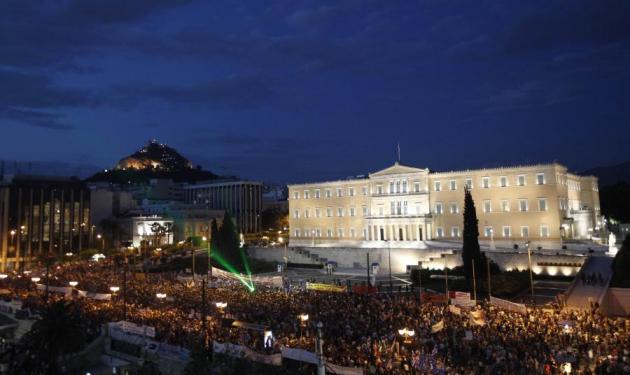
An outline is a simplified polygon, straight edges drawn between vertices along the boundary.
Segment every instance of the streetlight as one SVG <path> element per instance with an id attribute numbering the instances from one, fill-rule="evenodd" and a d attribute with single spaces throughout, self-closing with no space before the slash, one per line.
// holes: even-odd
<path id="1" fill-rule="evenodd" d="M 78 284 L 78 282 L 76 281 L 70 281 L 68 284 L 73 288 L 75 288 Z"/>
<path id="2" fill-rule="evenodd" d="M 109 288 L 112 293 L 115 294 L 120 290 L 120 287 L 116 286 L 112 286 Z"/>
<path id="3" fill-rule="evenodd" d="M 167 297 L 166 293 L 156 293 L 156 297 L 160 300 L 162 300 L 166 298 Z"/>
<path id="4" fill-rule="evenodd" d="M 37 283 L 42 279 L 39 277 L 32 277 L 31 280 L 32 282 Z"/>
<path id="5" fill-rule="evenodd" d="M 529 239 L 526 243 L 526 245 L 528 256 L 528 260 L 530 279 L 530 285 L 532 302 L 535 304 L 534 286 L 533 281 L 533 275 L 532 264 L 531 255 L 530 242 Z"/>
<path id="6" fill-rule="evenodd" d="M 5 279 L 9 276 L 8 275 L 3 273 L 4 274 L 0 274 L 0 279 Z"/>
<path id="7" fill-rule="evenodd" d="M 226 308 L 228 304 L 225 302 L 217 302 L 216 301 L 215 306 L 222 311 Z"/>
<path id="8" fill-rule="evenodd" d="M 299 318 L 300 320 L 300 341 L 302 340 L 303 334 L 303 327 L 307 326 L 306 325 L 306 323 L 309 319 L 309 315 L 307 314 L 300 314 Z"/>
<path id="9" fill-rule="evenodd" d="M 97 239 L 101 240 L 101 246 L 102 244 L 101 249 L 103 253 L 104 251 L 104 247 L 105 239 L 101 234 L 97 234 Z"/>
<path id="10" fill-rule="evenodd" d="M 398 330 L 399 335 L 403 337 L 404 338 L 403 343 L 404 343 L 406 344 L 411 343 L 411 336 L 412 338 L 415 334 L 415 332 L 413 329 L 409 330 L 407 328 L 403 328 Z"/>

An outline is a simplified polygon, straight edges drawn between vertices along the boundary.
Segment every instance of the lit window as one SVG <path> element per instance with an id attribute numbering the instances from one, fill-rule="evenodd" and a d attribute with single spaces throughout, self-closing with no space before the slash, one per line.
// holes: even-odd
<path id="1" fill-rule="evenodd" d="M 485 237 L 491 237 L 493 232 L 493 230 L 491 226 L 486 226 L 484 229 L 484 233 Z"/>
<path id="2" fill-rule="evenodd" d="M 521 237 L 524 238 L 529 238 L 529 227 L 527 226 L 522 226 L 521 229 Z"/>
<path id="3" fill-rule="evenodd" d="M 520 175 L 518 176 L 517 177 L 517 185 L 520 186 L 525 186 L 526 182 L 525 175 Z"/>
<path id="4" fill-rule="evenodd" d="M 508 180 L 506 176 L 501 176 L 500 179 L 500 186 L 503 187 L 507 187 L 508 185 Z"/>
<path id="5" fill-rule="evenodd" d="M 321 209 L 317 208 L 315 210 L 315 217 L 318 218 L 320 217 L 320 210 Z"/>
<path id="6" fill-rule="evenodd" d="M 337 211 L 337 216 L 339 217 L 343 217 L 343 208 L 339 207 Z"/>
<path id="7" fill-rule="evenodd" d="M 488 213 L 493 211 L 492 210 L 491 201 L 489 200 L 484 200 L 484 212 Z"/>
<path id="8" fill-rule="evenodd" d="M 310 191 L 306 190 L 304 192 L 304 199 L 309 199 L 309 192 Z"/>
<path id="9" fill-rule="evenodd" d="M 362 195 L 366 196 L 368 194 L 368 190 L 367 186 L 363 186 L 362 189 Z"/>
<path id="10" fill-rule="evenodd" d="M 435 181 L 434 184 L 434 191 L 438 192 L 441 191 L 441 182 L 439 181 Z"/>
<path id="11" fill-rule="evenodd" d="M 457 190 L 457 184 L 456 180 L 450 180 L 450 190 L 453 191 Z"/>
<path id="12" fill-rule="evenodd" d="M 442 227 L 438 227 L 437 229 L 436 227 L 436 236 L 439 237 L 443 237 L 444 235 L 444 231 Z"/>
<path id="13" fill-rule="evenodd" d="M 472 178 L 466 178 L 465 183 L 466 187 L 469 189 L 473 188 L 473 182 Z"/>
<path id="14" fill-rule="evenodd" d="M 377 188 L 377 194 L 382 195 L 383 193 L 383 187 L 382 185 L 378 185 Z"/>
<path id="15" fill-rule="evenodd" d="M 327 214 L 327 217 L 332 217 L 332 210 L 331 208 L 327 208 L 326 210 Z"/>
<path id="16" fill-rule="evenodd" d="M 509 226 L 503 226 L 503 233 L 502 233 L 504 238 L 510 238 L 511 236 L 511 227 Z"/>
<path id="17" fill-rule="evenodd" d="M 545 174 L 543 173 L 538 173 L 536 176 L 536 181 L 538 185 L 544 185 L 545 183 Z"/>
<path id="18" fill-rule="evenodd" d="M 403 193 L 407 193 L 407 181 L 405 181 L 407 180 L 403 181 Z"/>
<path id="19" fill-rule="evenodd" d="M 523 212 L 527 212 L 528 210 L 528 203 L 527 199 L 519 199 L 519 211 Z"/>
<path id="20" fill-rule="evenodd" d="M 337 197 L 341 197 L 343 196 L 343 192 L 341 188 L 337 188 Z"/>
<path id="21" fill-rule="evenodd" d="M 328 229 L 327 232 L 327 236 L 329 237 L 333 237 L 333 231 L 332 229 Z"/>
<path id="22" fill-rule="evenodd" d="M 539 211 L 547 211 L 547 202 L 545 198 L 540 198 L 538 199 Z"/>
<path id="23" fill-rule="evenodd" d="M 331 198 L 331 191 L 330 189 L 326 189 L 325 192 L 325 197 L 327 198 Z"/>
<path id="24" fill-rule="evenodd" d="M 415 182 L 414 185 L 414 191 L 416 192 L 420 192 L 420 184 L 419 182 Z"/>
<path id="25" fill-rule="evenodd" d="M 310 214 L 309 209 L 305 209 L 304 216 L 305 218 L 309 218 L 310 216 Z"/>
<path id="26" fill-rule="evenodd" d="M 489 177 L 483 177 L 482 180 L 482 187 L 485 188 L 489 188 L 490 186 L 490 181 Z"/>
<path id="27" fill-rule="evenodd" d="M 294 231 L 294 235 L 295 237 L 299 237 L 300 235 L 300 231 L 299 229 L 295 229 Z"/>
<path id="28" fill-rule="evenodd" d="M 452 202 L 451 204 L 450 202 L 450 212 L 451 214 L 455 214 L 459 213 L 459 211 L 458 204 L 456 202 Z"/>
<path id="29" fill-rule="evenodd" d="M 510 210 L 509 201 L 507 200 L 502 200 L 501 203 L 501 208 L 503 212 L 509 212 Z"/>
<path id="30" fill-rule="evenodd" d="M 348 196 L 354 196 L 354 189 L 355 188 L 352 187 L 348 188 Z"/>
<path id="31" fill-rule="evenodd" d="M 355 207 L 351 207 L 350 210 L 350 216 L 354 217 L 355 215 Z"/>
<path id="32" fill-rule="evenodd" d="M 355 229 L 351 229 L 350 232 L 350 236 L 351 238 L 355 238 Z"/>
<path id="33" fill-rule="evenodd" d="M 436 214 L 438 214 L 438 215 L 443 213 L 443 209 L 442 204 L 441 202 L 436 202 L 435 209 Z"/>
<path id="34" fill-rule="evenodd" d="M 318 189 L 316 190 L 315 191 L 315 198 L 318 199 L 320 198 L 320 190 Z"/>
<path id="35" fill-rule="evenodd" d="M 340 238 L 343 238 L 344 236 L 344 232 L 342 228 L 338 228 L 337 232 L 337 236 Z"/>
<path id="36" fill-rule="evenodd" d="M 293 217 L 297 219 L 298 218 L 300 217 L 299 212 L 300 211 L 296 209 L 295 211 L 294 209 L 294 213 Z"/>
<path id="37" fill-rule="evenodd" d="M 545 225 L 541 225 L 540 228 L 540 236 L 543 238 L 548 238 L 549 236 L 549 227 Z"/>
<path id="38" fill-rule="evenodd" d="M 320 229 L 316 229 L 315 234 L 316 237 L 321 237 L 321 231 Z"/>
<path id="39" fill-rule="evenodd" d="M 460 237 L 459 227 L 452 227 L 451 230 L 451 237 L 455 238 Z"/>
<path id="40" fill-rule="evenodd" d="M 299 192 L 295 191 L 297 192 L 294 192 L 294 199 L 297 199 L 295 200 L 299 199 Z"/>

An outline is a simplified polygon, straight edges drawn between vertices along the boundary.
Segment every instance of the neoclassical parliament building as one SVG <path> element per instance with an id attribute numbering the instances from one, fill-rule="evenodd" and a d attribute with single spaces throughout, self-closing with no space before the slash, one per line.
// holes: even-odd
<path id="1" fill-rule="evenodd" d="M 553 248 L 568 240 L 589 240 L 598 232 L 601 223 L 597 177 L 570 174 L 566 167 L 558 163 L 435 173 L 426 169 L 407 166 L 397 162 L 386 169 L 353 179 L 326 182 L 289 185 L 289 200 L 290 247 L 330 247 L 381 248 L 387 246 L 418 248 L 426 248 L 426 241 L 461 242 L 463 227 L 464 187 L 470 188 L 477 212 L 480 243 L 491 246 L 512 247 L 529 241 L 535 246 Z"/>

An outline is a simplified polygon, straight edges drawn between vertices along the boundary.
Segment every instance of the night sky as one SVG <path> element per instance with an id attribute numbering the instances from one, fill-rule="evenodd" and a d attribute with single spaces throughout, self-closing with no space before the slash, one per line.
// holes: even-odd
<path id="1" fill-rule="evenodd" d="M 630 1 L 511 1 L 318 1 L 182 1 L 154 0 L 44 1 L 4 0 L 0 14 L 0 158 L 11 160 L 48 160 L 110 168 L 120 158 L 137 150 L 152 137 L 175 148 L 195 163 L 215 172 L 274 182 L 317 181 L 376 171 L 396 161 L 396 144 L 400 142 L 403 163 L 439 171 L 559 160 L 575 171 L 630 160 Z"/>

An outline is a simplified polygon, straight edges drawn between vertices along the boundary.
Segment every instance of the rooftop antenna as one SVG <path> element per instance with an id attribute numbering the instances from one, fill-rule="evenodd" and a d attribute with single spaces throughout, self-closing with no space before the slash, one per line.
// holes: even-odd
<path id="1" fill-rule="evenodd" d="M 398 141 L 397 146 L 397 162 L 400 163 L 401 159 L 401 153 L 400 144 Z"/>

